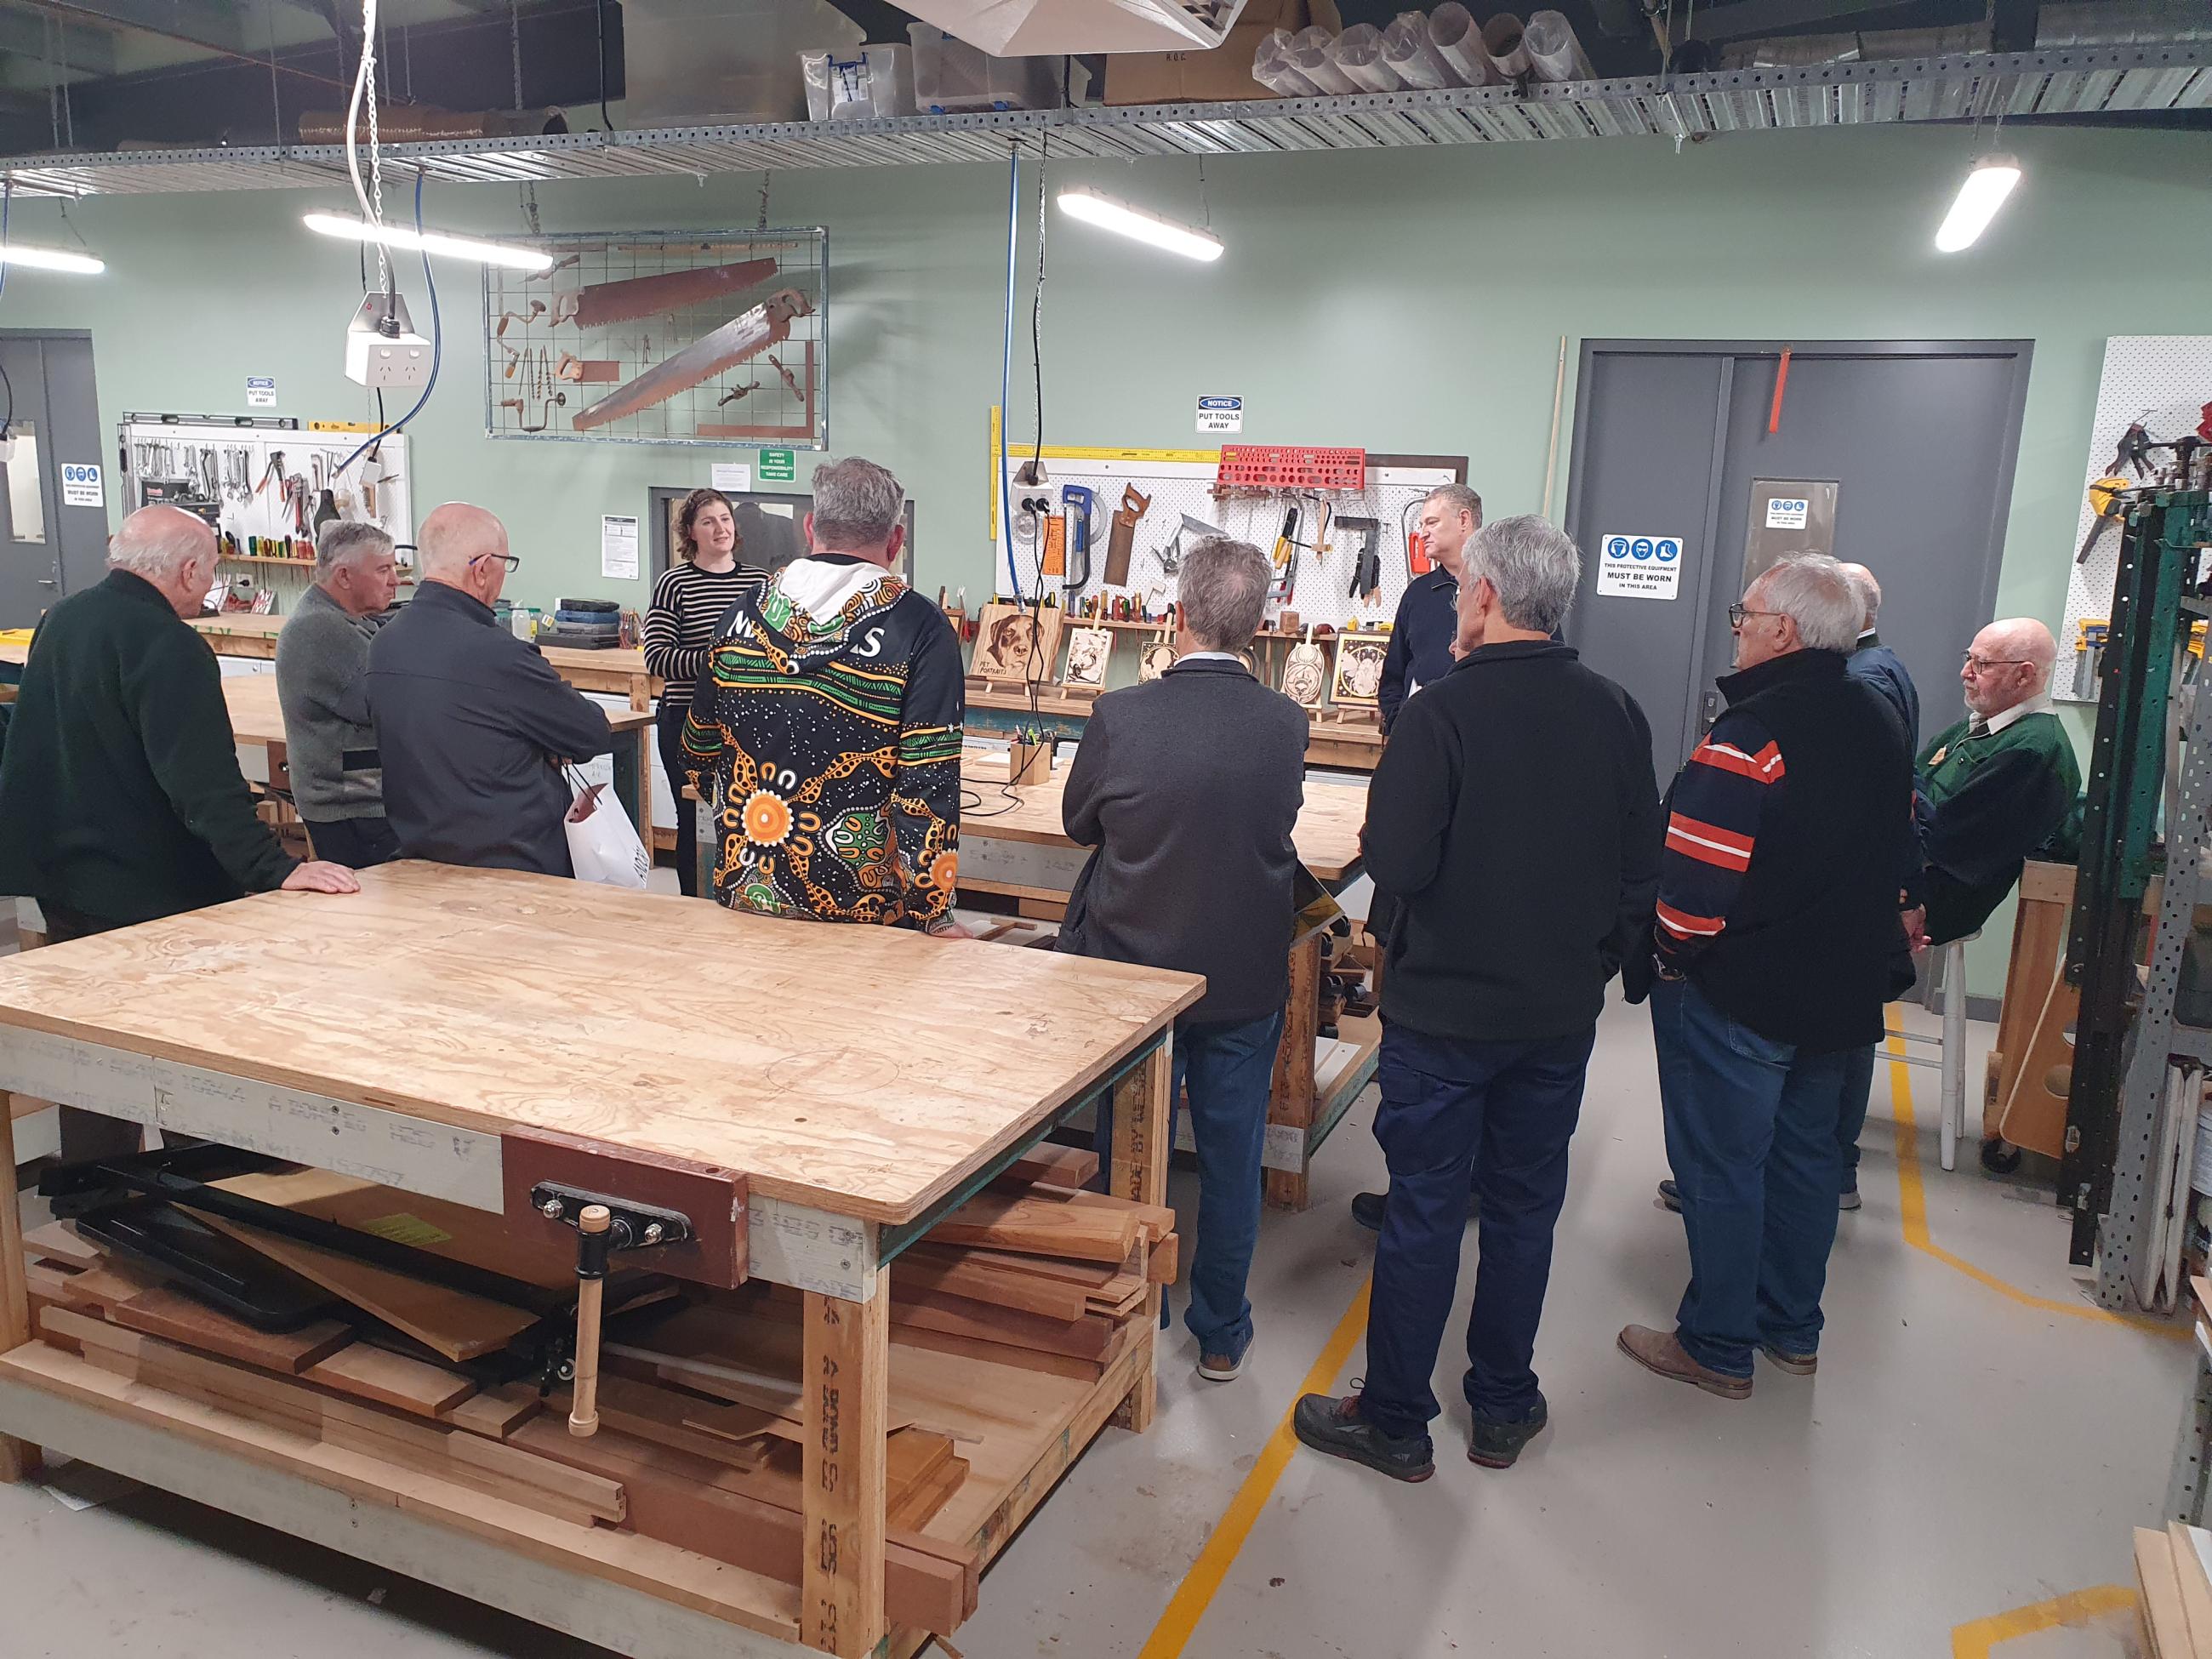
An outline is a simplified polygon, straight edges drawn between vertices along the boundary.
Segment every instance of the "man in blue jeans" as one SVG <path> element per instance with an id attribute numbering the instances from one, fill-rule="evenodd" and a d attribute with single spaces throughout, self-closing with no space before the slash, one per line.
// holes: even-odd
<path id="1" fill-rule="evenodd" d="M 1860 601 L 1835 560 L 1809 556 L 1783 561 L 1759 575 L 1731 612 L 1737 671 L 1718 681 L 1729 706 L 1683 766 L 1671 789 L 1651 949 L 1632 965 L 1632 995 L 1649 988 L 1666 1140 L 1687 1240 L 1692 1273 L 1671 1331 L 1631 1324 L 1619 1334 L 1621 1350 L 1652 1372 L 1732 1400 L 1751 1394 L 1754 1348 L 1788 1374 L 1815 1370 L 1826 1262 L 1835 1236 L 1842 1164 L 1838 1133 L 1849 1095 L 1879 1038 L 1899 934 L 1899 876 L 1911 842 L 1911 763 L 1899 723 L 1875 690 L 1847 674 L 1845 660 L 1859 630 Z"/>
<path id="2" fill-rule="evenodd" d="M 1188 1097 L 1200 1173 L 1200 1202 L 1186 1324 L 1199 1343 L 1198 1375 L 1216 1382 L 1238 1376 L 1254 1335 L 1246 1281 L 1258 1231 L 1267 1108 L 1287 994 L 1297 860 L 1291 836 L 1302 803 L 1308 718 L 1289 698 L 1261 684 L 1237 657 L 1259 629 L 1273 571 L 1252 544 L 1217 538 L 1200 541 L 1182 559 L 1177 662 L 1157 679 L 1098 698 L 1064 788 L 1064 826 L 1073 841 L 1096 849 L 1071 892 L 1060 950 L 1204 975 L 1206 994 L 1179 1022 L 1174 1036 L 1177 1091 Z"/>
<path id="3" fill-rule="evenodd" d="M 1576 546 L 1542 520 L 1523 516 L 1486 527 L 1468 544 L 1459 593 L 1458 663 L 1403 708 L 1370 787 L 1364 852 L 1377 888 L 1402 904 L 1382 970 L 1382 1103 L 1374 1126 L 1391 1176 L 1374 1265 L 1364 1392 L 1340 1399 L 1310 1395 L 1297 1403 L 1292 1426 L 1304 1444 L 1408 1481 L 1434 1474 L 1429 1424 L 1441 1410 L 1430 1382 L 1455 1294 L 1471 1182 L 1480 1203 L 1480 1256 L 1467 1339 L 1471 1461 L 1505 1468 L 1549 1420 L 1532 1361 L 1586 1071 L 1607 984 L 1650 913 L 1660 836 L 1649 725 L 1632 697 L 1553 640 L 1581 580 Z"/>

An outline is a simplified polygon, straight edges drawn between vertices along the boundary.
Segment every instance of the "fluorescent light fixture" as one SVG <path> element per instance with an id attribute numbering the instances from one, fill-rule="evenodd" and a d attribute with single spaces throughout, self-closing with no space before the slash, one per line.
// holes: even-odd
<path id="1" fill-rule="evenodd" d="M 1971 246 L 1984 233 L 2021 178 L 2022 170 L 2017 158 L 2009 155 L 1992 154 L 1979 160 L 1968 174 L 1935 238 L 1937 251 L 1954 253 Z"/>
<path id="2" fill-rule="evenodd" d="M 1224 245 L 1212 234 L 1087 188 L 1064 190 L 1056 199 L 1062 211 L 1101 228 L 1194 259 L 1209 262 L 1221 258 Z"/>
<path id="3" fill-rule="evenodd" d="M 99 274 L 106 269 L 102 260 L 82 252 L 11 242 L 0 245 L 0 264 L 79 274 Z"/>
<path id="4" fill-rule="evenodd" d="M 546 270 L 554 264 L 550 256 L 533 249 L 434 233 L 418 233 L 409 228 L 375 225 L 356 218 L 316 212 L 303 216 L 307 228 L 327 235 L 528 270 Z"/>

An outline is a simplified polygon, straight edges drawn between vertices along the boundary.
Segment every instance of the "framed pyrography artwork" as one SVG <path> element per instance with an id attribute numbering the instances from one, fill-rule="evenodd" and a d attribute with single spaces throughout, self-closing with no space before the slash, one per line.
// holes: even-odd
<path id="1" fill-rule="evenodd" d="M 1049 679 L 1055 661 L 1063 614 L 1057 607 L 1031 607 L 995 601 L 984 606 L 978 621 L 978 632 L 970 672 L 987 680 L 1026 682 Z"/>
<path id="2" fill-rule="evenodd" d="M 1170 641 L 1157 640 L 1145 643 L 1141 649 L 1139 664 L 1139 679 L 1140 683 L 1156 679 L 1176 661 L 1176 649 Z"/>
<path id="3" fill-rule="evenodd" d="M 1339 704 L 1373 705 L 1377 702 L 1380 680 L 1389 641 L 1388 632 L 1353 630 L 1338 635 L 1334 679 L 1330 694 L 1332 701 Z"/>
<path id="4" fill-rule="evenodd" d="M 1328 686 L 1329 675 L 1323 647 L 1309 638 L 1291 646 L 1287 653 L 1280 690 L 1301 708 L 1312 708 L 1322 706 Z"/>
<path id="5" fill-rule="evenodd" d="M 1107 629 L 1077 627 L 1069 629 L 1066 668 L 1062 682 L 1066 687 L 1083 690 L 1103 689 L 1106 683 L 1108 664 L 1113 644 L 1113 633 Z"/>

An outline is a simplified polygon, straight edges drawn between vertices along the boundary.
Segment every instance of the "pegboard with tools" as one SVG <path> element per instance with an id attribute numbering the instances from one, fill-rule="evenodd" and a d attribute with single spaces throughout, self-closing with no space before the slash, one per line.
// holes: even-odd
<path id="1" fill-rule="evenodd" d="M 749 232 L 586 233 L 534 239 L 556 261 L 550 270 L 531 273 L 488 264 L 483 270 L 486 428 L 491 437 L 823 448 L 827 443 L 826 230 L 816 228 Z"/>
<path id="2" fill-rule="evenodd" d="M 118 423 L 118 449 L 126 511 L 158 501 L 176 505 L 205 518 L 222 537 L 224 568 L 254 566 L 258 586 L 269 586 L 289 568 L 302 575 L 311 567 L 318 525 L 339 519 L 374 523 L 399 542 L 412 541 L 413 526 L 407 437 L 397 433 L 369 445 L 374 428 L 272 417 L 234 417 L 133 413 Z"/>
<path id="3" fill-rule="evenodd" d="M 1044 448 L 1044 483 L 1024 485 L 1017 475 L 1032 460 L 1032 449 L 1018 446 L 1005 459 L 1013 568 L 1025 598 L 1049 591 L 1074 615 L 1093 596 L 1132 599 L 1148 617 L 1162 615 L 1175 598 L 1182 550 L 1204 535 L 1221 533 L 1256 544 L 1276 565 L 1269 619 L 1293 611 L 1302 625 L 1323 623 L 1337 629 L 1389 622 L 1414 568 L 1408 540 L 1428 491 L 1463 476 L 1463 464 L 1426 457 L 1420 465 L 1370 464 L 1362 489 L 1316 491 L 1221 484 L 1216 452 Z M 1007 589 L 1009 542 L 1000 523 L 999 479 L 993 471 L 989 519 L 995 552 L 994 586 Z"/>

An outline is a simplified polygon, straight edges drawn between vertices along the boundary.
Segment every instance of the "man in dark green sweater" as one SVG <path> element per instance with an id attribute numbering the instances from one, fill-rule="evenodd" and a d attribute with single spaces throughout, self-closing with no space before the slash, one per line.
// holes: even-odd
<path id="1" fill-rule="evenodd" d="M 2081 779 L 2071 741 L 2052 710 L 2047 687 L 2057 648 L 2048 628 L 2032 617 L 1994 621 L 1976 635 L 1960 672 L 1969 715 L 1937 735 L 1918 757 L 1916 817 L 1923 868 L 1911 898 L 1921 908 L 1905 918 L 1916 944 L 1943 945 L 1976 932 L 2012 890 L 2027 857 L 2045 851 L 2070 860 L 2078 851 Z"/>
<path id="2" fill-rule="evenodd" d="M 336 893 L 357 891 L 355 877 L 339 866 L 293 860 L 258 817 L 238 764 L 219 672 L 209 644 L 183 618 L 198 614 L 217 562 L 214 533 L 196 516 L 167 506 L 132 513 L 111 542 L 106 580 L 57 604 L 34 636 L 0 769 L 0 891 L 36 898 L 55 943 L 275 889 Z M 75 1158 L 136 1148 L 136 1126 L 64 1110 L 64 1156 Z"/>

